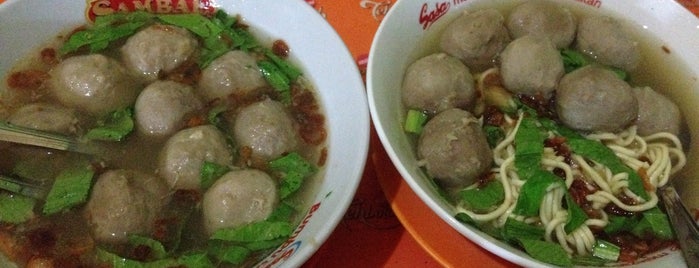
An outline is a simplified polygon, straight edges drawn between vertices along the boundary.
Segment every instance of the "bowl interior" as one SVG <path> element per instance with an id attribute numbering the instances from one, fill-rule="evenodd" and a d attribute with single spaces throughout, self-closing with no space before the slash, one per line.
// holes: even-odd
<path id="1" fill-rule="evenodd" d="M 339 36 L 325 20 L 309 5 L 302 1 L 287 1 L 265 0 L 253 1 L 237 0 L 233 1 L 220 1 L 214 4 L 231 14 L 240 14 L 247 25 L 264 36 L 283 40 L 289 45 L 292 58 L 303 70 L 305 75 L 316 89 L 326 116 L 328 148 L 324 179 L 319 183 L 301 224 L 294 232 L 291 238 L 260 263 L 263 267 L 286 266 L 298 267 L 305 262 L 327 238 L 342 218 L 353 197 L 361 178 L 368 150 L 370 121 L 366 95 L 363 82 L 352 56 Z M 0 54 L 4 60 L 0 62 L 0 73 L 4 77 L 14 62 L 61 31 L 85 22 L 85 1 L 63 1 L 60 6 L 40 0 L 9 0 L 0 5 Z"/>
<path id="2" fill-rule="evenodd" d="M 547 265 L 530 258 L 526 254 L 471 227 L 458 222 L 454 217 L 455 211 L 453 206 L 441 198 L 437 190 L 418 166 L 414 147 L 402 128 L 404 120 L 400 91 L 404 72 L 409 64 L 421 57 L 438 51 L 437 37 L 449 22 L 465 10 L 497 6 L 514 6 L 520 0 L 464 1 L 432 1 L 400 1 L 393 6 L 382 22 L 374 38 L 370 53 L 367 74 L 367 86 L 371 116 L 378 135 L 389 157 L 403 178 L 413 190 L 438 216 L 463 235 L 490 251 L 514 263 L 528 267 Z M 662 45 L 670 49 L 672 55 L 662 55 L 687 69 L 687 75 L 682 77 L 687 82 L 683 85 L 692 90 L 682 93 L 667 92 L 679 105 L 689 127 L 692 141 L 699 139 L 699 112 L 692 103 L 699 103 L 699 64 L 699 51 L 693 48 L 699 47 L 699 20 L 676 2 L 668 2 L 661 6 L 650 0 L 629 2 L 621 0 L 598 1 L 600 12 L 611 12 L 638 25 L 642 34 L 658 37 Z M 683 264 L 680 253 L 675 251 L 668 253 L 671 257 L 661 258 L 639 265 Z M 688 155 L 688 163 L 696 163 L 699 159 L 699 144 L 692 142 Z M 683 171 L 681 178 L 699 174 L 697 165 L 688 164 Z M 699 199 L 692 199 L 686 193 L 683 197 L 689 207 L 699 208 Z M 676 183 L 690 184 L 699 186 L 699 181 L 683 180 Z M 584 1 L 562 0 L 572 5 L 582 5 Z"/>

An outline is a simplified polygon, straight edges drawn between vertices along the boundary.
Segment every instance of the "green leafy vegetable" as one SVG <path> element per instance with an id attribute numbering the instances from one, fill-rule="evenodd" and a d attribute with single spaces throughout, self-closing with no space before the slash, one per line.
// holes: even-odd
<path id="1" fill-rule="evenodd" d="M 230 264 L 237 265 L 241 263 L 250 255 L 252 251 L 246 247 L 238 245 L 233 245 L 219 241 L 214 241 L 216 242 L 210 244 L 208 251 L 211 256 L 224 263 L 228 263 Z"/>
<path id="2" fill-rule="evenodd" d="M 192 13 L 188 14 L 161 14 L 156 17 L 166 23 L 172 25 L 178 26 L 186 29 L 199 36 L 203 38 L 207 38 L 213 36 L 218 36 L 224 29 L 207 18 L 197 13 Z"/>
<path id="3" fill-rule="evenodd" d="M 610 242 L 599 239 L 595 243 L 592 248 L 592 255 L 599 258 L 611 261 L 617 261 L 619 257 L 621 250 L 618 246 Z"/>
<path id="4" fill-rule="evenodd" d="M 638 224 L 630 231 L 636 236 L 642 238 L 652 237 L 656 237 L 660 239 L 669 240 L 674 238 L 674 233 L 669 222 L 667 215 L 662 212 L 659 208 L 655 207 L 642 213 L 642 217 Z"/>
<path id="5" fill-rule="evenodd" d="M 424 126 L 428 119 L 428 115 L 420 111 L 411 109 L 407 112 L 406 119 L 404 126 L 404 130 L 409 133 L 418 134 L 422 132 Z"/>
<path id="6" fill-rule="evenodd" d="M 517 172 L 522 180 L 527 180 L 533 176 L 535 172 L 541 170 L 541 161 L 543 156 L 545 135 L 539 127 L 536 119 L 530 116 L 523 116 L 519 128 L 515 136 L 514 142 L 516 146 L 515 155 L 515 167 L 517 168 Z"/>
<path id="7" fill-rule="evenodd" d="M 291 235 L 294 227 L 288 222 L 278 222 L 262 221 L 252 223 L 236 228 L 226 228 L 216 231 L 210 238 L 210 239 L 234 242 L 253 242 L 271 240 Z"/>
<path id="8" fill-rule="evenodd" d="M 290 81 L 295 81 L 298 77 L 302 75 L 302 71 L 298 68 L 287 61 L 274 54 L 271 50 L 267 49 L 264 54 L 268 58 L 280 69 Z"/>
<path id="9" fill-rule="evenodd" d="M 285 104 L 289 104 L 291 100 L 291 96 L 290 87 L 291 80 L 282 72 L 280 68 L 271 61 L 266 60 L 262 60 L 257 62 L 257 64 L 266 81 L 281 95 L 281 101 Z"/>
<path id="10" fill-rule="evenodd" d="M 485 132 L 487 141 L 490 147 L 493 148 L 497 146 L 497 144 L 505 138 L 505 133 L 500 127 L 488 125 L 483 126 L 483 131 Z"/>
<path id="11" fill-rule="evenodd" d="M 593 161 L 597 162 L 609 168 L 614 174 L 623 173 L 628 173 L 629 189 L 635 194 L 647 200 L 648 195 L 644 188 L 642 179 L 634 170 L 627 166 L 615 155 L 613 151 L 599 141 L 589 140 L 585 138 L 573 130 L 547 119 L 539 119 L 542 125 L 548 129 L 557 133 L 566 138 L 566 143 L 573 152 Z"/>
<path id="12" fill-rule="evenodd" d="M 200 173 L 201 181 L 201 189 L 207 189 L 213 185 L 216 180 L 231 170 L 228 166 L 222 165 L 213 162 L 205 161 L 202 165 Z"/>
<path id="13" fill-rule="evenodd" d="M 545 194 L 546 194 L 549 186 L 555 183 L 561 183 L 561 179 L 549 172 L 542 169 L 540 169 L 533 172 L 533 174 L 523 185 L 520 190 L 520 195 L 515 206 L 514 213 L 525 216 L 534 216 L 538 215 L 541 203 Z M 564 185 L 560 185 L 560 187 L 565 187 Z"/>
<path id="14" fill-rule="evenodd" d="M 112 112 L 103 119 L 97 122 L 97 127 L 89 130 L 86 136 L 89 139 L 107 141 L 121 141 L 134 130 L 133 108 L 126 108 Z"/>
<path id="15" fill-rule="evenodd" d="M 282 179 L 279 192 L 281 200 L 286 198 L 298 190 L 301 186 L 306 178 L 312 175 L 317 171 L 316 167 L 303 158 L 300 154 L 294 152 L 286 155 L 280 158 L 273 160 L 268 163 L 271 170 L 279 174 Z"/>
<path id="16" fill-rule="evenodd" d="M 565 195 L 565 199 L 568 213 L 568 218 L 564 229 L 566 233 L 570 233 L 579 227 L 584 224 L 584 223 L 588 218 L 587 214 L 583 211 L 581 207 L 574 201 L 570 193 L 571 192 L 566 191 Z"/>
<path id="17" fill-rule="evenodd" d="M 122 257 L 118 255 L 98 247 L 96 253 L 97 259 L 113 268 L 151 268 L 174 267 L 178 267 L 182 266 L 190 268 L 213 268 L 215 266 L 209 259 L 206 253 L 188 253 L 183 255 L 178 258 L 169 258 L 157 260 L 149 262 L 142 262 Z"/>
<path id="18" fill-rule="evenodd" d="M 53 185 L 49 192 L 43 207 L 43 213 L 47 215 L 56 213 L 74 206 L 85 202 L 89 193 L 93 176 L 94 176 L 94 171 L 89 164 L 86 164 L 68 168 L 63 171 L 57 176 Z"/>
<path id="19" fill-rule="evenodd" d="M 128 241 L 131 246 L 135 248 L 135 247 L 144 246 L 150 248 L 149 252 L 151 259 L 162 259 L 167 257 L 167 253 L 163 244 L 159 241 L 148 237 L 137 235 L 131 235 L 128 237 Z"/>
<path id="20" fill-rule="evenodd" d="M 482 187 L 475 188 L 461 191 L 460 195 L 466 206 L 476 212 L 487 212 L 491 210 L 496 206 L 502 203 L 505 197 L 504 187 L 500 181 L 495 180 L 490 182 L 489 182 Z"/>
<path id="21" fill-rule="evenodd" d="M 0 195 L 0 222 L 13 223 L 21 223 L 26 221 L 34 217 L 35 215 L 33 211 L 36 201 L 31 198 L 19 195 L 15 195 L 2 192 Z"/>
<path id="22" fill-rule="evenodd" d="M 540 239 L 545 235 L 545 231 L 542 227 L 538 226 L 531 225 L 521 221 L 509 217 L 506 221 L 502 231 L 502 235 L 505 240 L 513 242 L 517 241 L 521 239 L 529 239 L 536 240 Z"/>
<path id="23" fill-rule="evenodd" d="M 575 50 L 571 49 L 564 49 L 560 51 L 560 52 L 564 65 L 565 73 L 569 73 L 577 69 L 589 64 L 589 62 L 585 56 L 585 55 Z"/>
<path id="24" fill-rule="evenodd" d="M 532 239 L 520 239 L 519 241 L 526 252 L 534 258 L 541 261 L 552 264 L 565 267 L 569 267 L 573 265 L 572 261 L 564 249 L 560 245 L 555 243 Z"/>

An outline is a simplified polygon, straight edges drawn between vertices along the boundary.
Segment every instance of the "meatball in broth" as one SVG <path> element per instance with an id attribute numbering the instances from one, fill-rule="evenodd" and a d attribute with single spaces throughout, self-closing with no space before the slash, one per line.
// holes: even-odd
<path id="1" fill-rule="evenodd" d="M 615 132 L 619 131 L 633 123 L 636 119 L 638 114 L 638 104 L 631 86 L 626 82 L 618 77 L 613 71 L 597 66 L 588 66 L 576 70 L 566 75 L 562 78 L 556 91 L 557 97 L 556 110 L 562 122 L 573 129 L 584 131 L 594 131 Z"/>
<path id="2" fill-rule="evenodd" d="M 159 212 L 167 201 L 168 189 L 160 178 L 135 171 L 122 169 L 107 171 L 98 178 L 94 186 L 89 200 L 85 208 L 85 216 L 92 229 L 93 235 L 97 241 L 111 243 L 125 242 L 130 234 L 144 234 L 151 231 Z"/>
<path id="3" fill-rule="evenodd" d="M 217 230 L 225 228 L 233 228 L 254 222 L 266 219 L 272 212 L 278 202 L 278 194 L 276 181 L 266 173 L 262 171 L 254 169 L 247 170 L 238 170 L 229 172 L 217 180 L 211 188 L 206 191 L 203 198 L 202 207 L 206 230 L 210 235 Z"/>
<path id="4" fill-rule="evenodd" d="M 564 66 L 558 51 L 547 38 L 539 38 L 528 35 L 513 41 L 506 47 L 501 56 L 501 67 L 500 69 L 503 82 L 506 88 L 514 93 L 530 95 L 541 95 L 548 99 L 551 95 L 564 73 Z"/>
<path id="5" fill-rule="evenodd" d="M 203 103 L 195 93 L 193 87 L 172 81 L 163 80 L 152 83 L 141 92 L 136 101 L 134 109 L 136 122 L 139 131 L 147 135 L 160 136 L 169 135 L 181 128 L 184 123 L 184 117 L 188 114 L 203 107 Z"/>
<path id="6" fill-rule="evenodd" d="M 159 162 L 158 174 L 165 179 L 171 189 L 200 189 L 201 183 L 200 173 L 201 168 L 205 161 L 211 162 L 225 166 L 232 163 L 232 155 L 223 133 L 213 125 L 203 125 L 182 130 L 176 133 L 167 140 L 159 156 Z"/>
<path id="7" fill-rule="evenodd" d="M 459 59 L 473 71 L 478 72 L 489 68 L 493 66 L 497 56 L 511 40 L 509 33 L 504 24 L 504 17 L 500 12 L 494 9 L 486 9 L 463 14 L 449 24 L 442 34 L 440 42 L 440 46 L 443 51 Z"/>
<path id="8" fill-rule="evenodd" d="M 58 101 L 70 108 L 80 109 L 97 116 L 104 115 L 108 113 L 131 105 L 138 95 L 139 85 L 135 83 L 121 63 L 109 57 L 99 54 L 90 54 L 70 57 L 62 61 L 52 70 L 50 83 L 51 91 Z"/>
<path id="9" fill-rule="evenodd" d="M 237 50 L 231 51 L 214 60 L 211 64 L 202 71 L 201 78 L 198 83 L 200 92 L 206 101 L 227 96 L 233 94 L 244 96 L 268 84 L 260 72 L 255 58 L 244 51 Z"/>
<path id="10" fill-rule="evenodd" d="M 289 114 L 282 103 L 269 99 L 268 99 L 249 105 L 242 109 L 235 117 L 227 117 L 232 128 L 232 132 L 235 138 L 237 145 L 241 147 L 247 147 L 251 149 L 253 158 L 269 161 L 279 157 L 286 153 L 293 151 L 299 146 L 299 136 L 297 132 L 293 118 Z"/>
<path id="11" fill-rule="evenodd" d="M 122 57 L 125 64 L 130 71 L 137 76 L 147 81 L 154 81 L 162 74 L 170 72 L 192 58 L 198 47 L 198 42 L 190 32 L 184 29 L 178 27 L 167 25 L 156 24 L 143 29 L 138 32 L 129 38 L 121 49 Z"/>
<path id="12" fill-rule="evenodd" d="M 475 98 L 474 80 L 468 68 L 461 62 L 457 59 L 444 53 L 436 53 L 419 59 L 410 65 L 407 70 L 402 85 L 402 100 L 404 105 L 409 108 L 425 111 L 432 113 L 437 113 L 452 108 L 460 108 L 468 110 L 473 106 Z"/>
<path id="13" fill-rule="evenodd" d="M 481 174 L 485 172 L 491 167 L 493 160 L 492 151 L 477 119 L 469 112 L 459 109 L 450 109 L 440 113 L 426 123 L 417 145 L 417 152 L 420 163 L 423 164 L 428 174 L 444 187 L 458 189 L 474 183 Z"/>
<path id="14" fill-rule="evenodd" d="M 634 70 L 641 60 L 641 55 L 638 43 L 632 36 L 620 21 L 608 16 L 589 16 L 582 19 L 579 23 L 577 37 L 577 49 L 588 54 L 601 64 L 616 67 L 628 71 Z"/>
<path id="15" fill-rule="evenodd" d="M 73 134 L 77 133 L 79 120 L 76 111 L 56 104 L 48 103 L 33 103 L 24 106 L 19 109 L 9 117 L 8 121 L 12 124 L 38 130 L 62 134 Z"/>
<path id="16" fill-rule="evenodd" d="M 545 0 L 537 0 L 533 1 L 527 1 L 515 7 L 510 13 L 507 19 L 506 25 L 512 37 L 516 39 L 528 35 L 540 38 L 548 38 L 557 49 L 566 48 L 574 41 L 577 27 L 577 22 L 575 16 L 568 9 L 553 2 Z"/>

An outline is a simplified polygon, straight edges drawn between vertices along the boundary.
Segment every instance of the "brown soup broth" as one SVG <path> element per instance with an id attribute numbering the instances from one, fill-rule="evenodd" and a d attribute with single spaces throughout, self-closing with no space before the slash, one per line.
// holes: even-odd
<path id="1" fill-rule="evenodd" d="M 126 251 L 127 245 L 101 245 L 94 241 L 89 231 L 89 227 L 81 212 L 82 205 L 65 212 L 43 217 L 40 200 L 35 207 L 35 218 L 20 224 L 0 223 L 0 264 L 3 254 L 22 266 L 33 260 L 47 259 L 53 262 L 54 267 L 92 267 L 98 265 L 94 253 L 97 247 L 104 248 L 120 254 Z M 307 179 L 299 191 L 285 201 L 301 211 L 293 215 L 291 221 L 297 225 L 301 218 L 300 213 L 307 209 L 323 178 L 325 157 L 327 153 L 326 131 L 323 108 L 312 83 L 302 76 L 293 86 L 301 92 L 307 101 L 299 107 L 288 107 L 299 126 L 299 136 L 315 137 L 311 143 L 302 141 L 297 152 L 319 169 L 312 177 Z M 78 28 L 73 27 L 61 33 L 18 61 L 7 74 L 2 74 L 4 83 L 0 83 L 0 120 L 5 120 L 23 105 L 39 102 L 61 104 L 49 93 L 47 77 L 39 77 L 41 84 L 28 89 L 12 87 L 13 74 L 31 69 L 46 75 L 61 57 L 56 56 L 53 61 L 47 58 L 47 54 L 55 53 L 70 34 Z M 31 181 L 50 188 L 57 173 L 74 163 L 85 160 L 94 161 L 96 157 L 0 142 L 0 174 L 14 174 L 20 164 L 24 169 L 23 174 L 29 174 Z M 158 158 L 161 149 L 168 137 L 152 137 L 142 134 L 135 128 L 125 141 L 103 145 L 109 150 L 101 160 L 108 169 L 132 169 L 157 176 Z M 200 206 L 198 206 L 190 217 L 182 234 L 182 242 L 178 251 L 201 250 L 207 246 L 207 237 L 204 230 Z M 82 135 L 96 124 L 97 119 L 80 112 L 77 135 Z M 276 40 L 253 28 L 248 29 L 264 47 L 270 48 Z M 122 41 L 111 45 L 108 49 L 99 53 L 119 60 L 119 48 Z M 233 147 L 234 163 L 230 164 L 243 168 L 250 167 L 239 165 L 251 162 L 240 161 L 242 149 Z M 242 266 L 254 264 L 265 252 L 254 252 Z M 275 94 L 267 90 L 251 99 L 278 98 Z M 287 60 L 298 67 L 303 67 L 291 53 Z M 266 169 L 266 164 L 252 163 L 254 168 Z M 148 84 L 137 82 L 144 87 Z M 199 198 L 204 192 L 198 192 Z M 311 117 L 315 120 L 304 120 Z"/>

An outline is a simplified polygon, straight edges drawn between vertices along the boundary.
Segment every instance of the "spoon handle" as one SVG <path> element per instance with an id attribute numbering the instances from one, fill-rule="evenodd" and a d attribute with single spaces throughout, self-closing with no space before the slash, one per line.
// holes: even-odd
<path id="1" fill-rule="evenodd" d="M 70 137 L 22 127 L 14 125 L 4 122 L 0 122 L 0 141 L 4 141 L 53 149 L 90 154 L 96 154 L 98 151 L 96 146 L 88 142 L 82 142 Z"/>
<path id="2" fill-rule="evenodd" d="M 683 254 L 688 267 L 699 267 L 699 231 L 693 218 L 688 212 L 682 203 L 678 194 L 673 185 L 669 184 L 659 189 L 659 193 L 664 204 L 670 221 Z"/>

